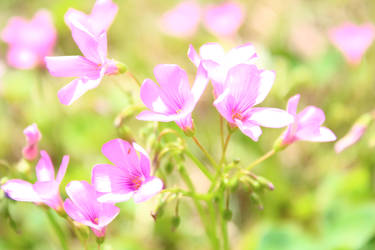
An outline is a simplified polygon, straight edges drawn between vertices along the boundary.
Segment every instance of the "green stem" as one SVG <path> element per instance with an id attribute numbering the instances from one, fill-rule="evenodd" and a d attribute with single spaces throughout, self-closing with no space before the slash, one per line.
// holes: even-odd
<path id="1" fill-rule="evenodd" d="M 221 144 L 223 149 L 224 147 L 224 130 L 223 126 L 224 128 L 223 122 L 223 118 L 220 114 L 220 130 Z"/>
<path id="2" fill-rule="evenodd" d="M 213 237 L 212 242 L 213 240 L 213 249 L 220 249 L 220 243 L 217 237 L 217 233 L 216 229 L 217 225 L 217 221 L 219 218 L 217 211 L 214 206 L 214 201 L 210 200 L 212 201 L 208 201 L 207 204 L 209 211 L 209 215 L 211 216 L 210 229 L 212 233 Z"/>
<path id="3" fill-rule="evenodd" d="M 192 197 L 193 201 L 197 209 L 200 216 L 202 222 L 205 228 L 206 233 L 212 244 L 214 248 L 215 249 L 216 249 L 217 243 L 216 233 L 213 232 L 215 231 L 210 230 L 210 226 L 211 224 L 207 217 L 206 218 L 207 213 L 205 213 L 201 204 L 199 200 L 193 196 Z M 181 177 L 188 187 L 191 192 L 195 193 L 195 188 L 192 182 L 183 165 L 181 165 L 178 167 Z M 213 202 L 207 202 L 209 204 Z"/>
<path id="4" fill-rule="evenodd" d="M 277 152 L 273 149 L 271 150 L 253 162 L 244 169 L 248 170 L 252 170 L 251 169 L 267 159 L 274 155 Z"/>
<path id="5" fill-rule="evenodd" d="M 133 81 L 137 83 L 136 84 L 140 87 L 141 87 L 141 83 L 140 82 L 131 72 L 127 71 L 126 74 L 131 77 Z"/>
<path id="6" fill-rule="evenodd" d="M 46 209 L 46 214 L 49 220 L 57 235 L 60 241 L 61 245 L 64 250 L 68 250 L 69 249 L 67 244 L 66 241 L 65 235 L 63 231 L 58 223 L 55 218 L 53 214 L 52 214 L 50 209 Z"/>
<path id="7" fill-rule="evenodd" d="M 231 137 L 232 133 L 230 130 L 227 136 L 224 145 L 223 143 L 222 157 L 220 161 L 220 164 L 223 164 L 225 161 L 225 156 L 228 145 Z"/>
<path id="8" fill-rule="evenodd" d="M 221 230 L 223 241 L 223 248 L 224 250 L 228 250 L 230 249 L 229 246 L 228 232 L 227 225 L 227 220 L 228 219 L 224 218 L 224 213 L 227 208 L 228 210 L 229 195 L 226 196 L 228 196 L 226 202 L 223 197 L 220 200 L 221 219 Z"/>
<path id="9" fill-rule="evenodd" d="M 212 175 L 204 165 L 201 161 L 194 156 L 191 152 L 186 149 L 185 148 L 184 152 L 195 164 L 202 172 L 202 173 L 206 175 L 207 178 L 211 181 L 215 180 L 214 179 L 214 177 Z"/>
<path id="10" fill-rule="evenodd" d="M 212 165 L 213 166 L 218 170 L 219 170 L 219 167 L 217 163 L 216 162 L 204 147 L 203 147 L 195 136 L 192 136 L 193 141 L 194 141 L 201 150 L 205 155 Z"/>

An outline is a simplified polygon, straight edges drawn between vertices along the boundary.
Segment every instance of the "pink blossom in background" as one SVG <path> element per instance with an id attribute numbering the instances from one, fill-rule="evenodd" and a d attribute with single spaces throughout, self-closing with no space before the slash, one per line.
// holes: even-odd
<path id="1" fill-rule="evenodd" d="M 62 200 L 59 191 L 59 186 L 65 174 L 69 161 L 69 156 L 64 156 L 63 158 L 58 172 L 55 179 L 55 172 L 54 167 L 50 158 L 47 152 L 41 151 L 41 157 L 36 167 L 37 182 L 33 184 L 26 181 L 20 179 L 16 179 L 8 180 L 5 184 L 1 186 L 2 190 L 12 199 L 19 201 L 39 203 L 43 203 L 54 209 L 58 211 L 62 209 Z"/>
<path id="2" fill-rule="evenodd" d="M 233 127 L 237 127 L 246 135 L 255 141 L 257 141 L 262 132 L 260 126 L 274 128 L 284 127 L 293 122 L 293 116 L 280 109 L 272 108 L 266 108 L 252 107 L 262 102 L 268 94 L 273 84 L 275 77 L 274 71 L 260 70 L 254 65 L 240 64 L 229 70 L 227 78 L 224 84 L 224 90 L 222 94 L 218 96 L 214 103 L 215 106 L 219 112 Z"/>
<path id="3" fill-rule="evenodd" d="M 100 35 L 103 31 L 107 31 L 111 25 L 118 11 L 118 6 L 110 0 L 97 0 L 95 3 L 93 8 L 90 14 L 86 14 L 80 11 L 70 8 L 66 13 L 64 17 L 66 23 L 72 31 L 75 29 L 73 23 L 76 22 L 80 23 L 96 36 Z"/>
<path id="4" fill-rule="evenodd" d="M 105 75 L 117 74 L 119 71 L 115 61 L 107 58 L 107 33 L 104 31 L 97 35 L 91 32 L 89 28 L 76 20 L 74 18 L 71 23 L 72 36 L 84 56 L 70 56 L 48 57 L 45 58 L 46 64 L 50 74 L 56 77 L 78 77 L 58 91 L 58 97 L 61 103 L 65 105 L 70 105 L 89 90 L 97 87 Z"/>
<path id="5" fill-rule="evenodd" d="M 41 134 L 36 124 L 34 123 L 35 124 L 30 125 L 26 128 L 25 128 L 23 132 L 26 137 L 27 144 L 23 149 L 23 157 L 28 160 L 32 160 L 36 158 L 39 152 L 38 149 L 38 142 L 39 142 L 41 138 Z"/>
<path id="6" fill-rule="evenodd" d="M 64 208 L 67 214 L 74 220 L 90 227 L 97 237 L 104 237 L 106 232 L 106 228 L 109 223 L 120 213 L 120 209 L 114 205 L 109 203 L 102 203 L 97 201 L 98 194 L 95 190 L 94 187 L 85 181 L 71 181 L 66 187 L 66 191 L 69 197 L 65 200 L 64 204 Z"/>
<path id="7" fill-rule="evenodd" d="M 52 21 L 52 18 L 49 12 L 45 10 L 40 10 L 35 14 L 33 18 L 29 21 L 21 17 L 13 17 L 9 20 L 7 25 L 2 32 L 2 39 L 9 45 L 7 57 L 8 64 L 19 69 L 30 69 L 44 64 L 44 57 L 52 54 L 52 52 L 56 42 L 56 31 Z"/>
<path id="8" fill-rule="evenodd" d="M 225 52 L 221 45 L 217 43 L 206 43 L 200 47 L 199 54 L 196 51 L 192 45 L 189 46 L 188 55 L 189 58 L 197 68 L 198 68 L 201 63 L 206 70 L 214 88 L 214 93 L 215 97 L 219 96 L 223 91 L 223 85 L 226 79 L 228 71 L 233 67 L 239 64 L 254 64 L 257 57 L 255 50 L 255 48 L 252 44 L 248 43 L 242 45 L 234 48 L 227 52 Z"/>
<path id="9" fill-rule="evenodd" d="M 202 66 L 199 66 L 193 86 L 191 89 L 186 72 L 177 65 L 169 64 L 159 64 L 154 69 L 154 74 L 159 85 L 150 79 L 146 79 L 141 86 L 140 93 L 142 101 L 150 110 L 142 111 L 137 117 L 138 120 L 154 121 L 166 122 L 175 121 L 179 127 L 185 131 L 192 130 L 194 129 L 191 114 L 204 91 L 208 82 L 207 73 Z"/>
<path id="10" fill-rule="evenodd" d="M 346 60 L 351 64 L 356 64 L 360 63 L 363 55 L 373 42 L 375 34 L 375 28 L 373 24 L 369 23 L 357 26 L 357 25 L 350 23 L 345 23 L 330 30 L 329 35 L 331 41 L 343 54 Z"/>
<path id="11" fill-rule="evenodd" d="M 194 1 L 185 1 L 180 3 L 172 9 L 167 12 L 162 16 L 160 24 L 161 27 L 164 32 L 170 35 L 178 37 L 188 37 L 194 35 L 197 30 L 200 20 L 200 11 L 201 13 L 200 6 Z"/>
<path id="12" fill-rule="evenodd" d="M 314 106 L 309 106 L 307 107 L 297 114 L 297 108 L 299 101 L 300 97 L 299 93 L 288 100 L 287 110 L 294 118 L 294 123 L 290 125 L 283 135 L 281 145 L 288 145 L 293 143 L 299 140 L 315 142 L 327 142 L 336 140 L 335 134 L 329 129 L 325 127 L 321 126 L 324 122 L 325 118 L 324 112 L 320 109 Z"/>
<path id="13" fill-rule="evenodd" d="M 126 201 L 133 197 L 134 201 L 138 203 L 149 199 L 161 191 L 163 187 L 163 183 L 159 178 L 150 175 L 150 160 L 148 155 L 141 146 L 133 143 L 133 145 L 121 139 L 114 139 L 103 145 L 102 152 L 114 165 L 106 164 L 97 165 L 93 168 L 92 175 L 92 182 L 97 191 L 101 193 L 98 200 L 101 202 L 113 202 L 111 203 Z"/>
<path id="14" fill-rule="evenodd" d="M 242 8 L 238 3 L 229 1 L 218 5 L 214 5 L 208 6 L 205 10 L 203 20 L 204 24 L 208 30 L 217 36 L 222 37 L 231 37 L 235 35 L 239 28 L 242 24 L 244 20 L 244 12 Z"/>

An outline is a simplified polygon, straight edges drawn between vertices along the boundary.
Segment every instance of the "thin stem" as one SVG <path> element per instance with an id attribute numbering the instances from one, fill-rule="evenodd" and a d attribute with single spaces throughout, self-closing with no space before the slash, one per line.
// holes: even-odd
<path id="1" fill-rule="evenodd" d="M 185 148 L 184 152 L 195 164 L 202 172 L 202 173 L 206 175 L 207 178 L 211 181 L 215 180 L 214 179 L 214 177 L 212 175 L 201 161 L 194 156 L 191 152 L 186 149 Z"/>
<path id="2" fill-rule="evenodd" d="M 127 71 L 126 74 L 132 78 L 135 83 L 136 81 L 136 84 L 140 87 L 141 87 L 141 83 L 140 82 L 131 72 Z"/>
<path id="3" fill-rule="evenodd" d="M 63 231 L 58 223 L 55 218 L 53 214 L 52 214 L 50 209 L 45 209 L 47 217 L 48 218 L 58 237 L 60 241 L 61 245 L 64 250 L 68 250 L 68 244 L 67 246 L 65 235 Z"/>
<path id="4" fill-rule="evenodd" d="M 221 218 L 221 231 L 223 239 L 223 248 L 224 250 L 228 250 L 230 249 L 229 246 L 228 231 L 227 226 L 227 218 L 224 218 L 224 214 L 225 210 L 228 210 L 229 206 L 229 193 L 227 189 L 226 194 L 226 201 L 223 196 L 220 201 L 220 206 L 222 215 Z"/>
<path id="5" fill-rule="evenodd" d="M 207 204 L 211 218 L 210 229 L 212 231 L 213 239 L 214 249 L 220 249 L 220 243 L 217 237 L 217 231 L 216 231 L 218 215 L 217 211 L 214 206 L 214 202 L 212 201 L 208 201 Z"/>
<path id="6" fill-rule="evenodd" d="M 197 145 L 205 155 L 212 165 L 218 170 L 219 170 L 219 167 L 217 163 L 216 162 L 204 147 L 203 147 L 195 136 L 192 136 L 192 138 Z"/>
<path id="7" fill-rule="evenodd" d="M 223 149 L 224 147 L 224 127 L 223 122 L 223 118 L 220 114 L 220 127 L 221 143 Z"/>
<path id="8" fill-rule="evenodd" d="M 223 146 L 222 155 L 222 157 L 220 161 L 220 164 L 223 164 L 225 161 L 225 156 L 228 145 L 231 137 L 232 133 L 230 130 L 226 138 L 225 142 Z"/>
<path id="9" fill-rule="evenodd" d="M 271 150 L 253 162 L 244 169 L 248 170 L 252 170 L 251 169 L 267 159 L 274 155 L 277 152 L 273 149 Z"/>

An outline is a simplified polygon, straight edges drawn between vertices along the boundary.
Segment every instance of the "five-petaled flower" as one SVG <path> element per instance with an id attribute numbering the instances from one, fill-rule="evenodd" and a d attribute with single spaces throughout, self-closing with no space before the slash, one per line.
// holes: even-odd
<path id="1" fill-rule="evenodd" d="M 206 43 L 199 48 L 199 55 L 191 44 L 189 47 L 188 54 L 189 58 L 197 68 L 202 64 L 208 74 L 208 76 L 214 88 L 214 96 L 217 97 L 223 92 L 223 85 L 226 79 L 229 70 L 235 66 L 239 64 L 254 64 L 257 57 L 254 46 L 249 43 L 242 45 L 232 49 L 226 53 L 219 43 Z"/>
<path id="2" fill-rule="evenodd" d="M 219 112 L 233 127 L 237 127 L 246 135 L 255 141 L 257 141 L 262 132 L 260 126 L 266 127 L 277 128 L 283 127 L 293 122 L 293 116 L 280 109 L 272 108 L 266 108 L 252 107 L 262 102 L 268 94 L 273 84 L 275 77 L 274 71 L 260 70 L 254 65 L 241 64 L 232 68 L 228 73 L 227 78 L 223 86 L 223 93 L 216 98 L 214 104 Z"/>
<path id="3" fill-rule="evenodd" d="M 104 237 L 106 232 L 106 228 L 109 223 L 119 214 L 120 210 L 118 207 L 110 203 L 102 203 L 97 201 L 98 193 L 93 186 L 85 181 L 71 181 L 66 187 L 66 191 L 69 197 L 65 200 L 64 204 L 64 208 L 67 214 L 74 220 L 82 224 L 86 225 L 90 227 L 97 237 Z"/>
<path id="4" fill-rule="evenodd" d="M 56 42 L 56 31 L 52 21 L 52 18 L 49 12 L 45 10 L 39 10 L 34 16 L 32 20 L 28 21 L 21 17 L 12 17 L 5 28 L 2 32 L 2 39 L 10 46 L 7 55 L 7 60 L 10 66 L 20 69 L 30 69 L 39 65 L 44 65 L 44 57 L 50 55 L 52 52 Z"/>
<path id="5" fill-rule="evenodd" d="M 188 78 L 186 72 L 177 65 L 169 64 L 162 64 L 156 66 L 154 69 L 154 74 L 160 86 L 150 79 L 146 79 L 141 86 L 140 95 L 143 102 L 150 110 L 143 111 L 137 117 L 137 119 L 141 120 L 166 122 L 175 121 L 179 127 L 185 131 L 189 131 L 194 129 L 191 114 L 207 85 L 208 81 L 207 73 L 201 64 L 198 68 L 196 77 L 192 88 L 190 88 Z"/>
<path id="6" fill-rule="evenodd" d="M 285 132 L 282 136 L 281 146 L 285 146 L 291 144 L 294 142 L 299 140 L 317 142 L 327 142 L 336 140 L 336 137 L 333 132 L 329 129 L 325 127 L 321 126 L 324 122 L 325 118 L 324 112 L 320 109 L 314 106 L 309 106 L 302 110 L 301 112 L 297 114 L 297 108 L 300 97 L 300 95 L 298 94 L 288 99 L 287 109 L 288 113 L 294 116 L 294 123 L 290 124 Z"/>
<path id="7" fill-rule="evenodd" d="M 147 200 L 161 191 L 163 187 L 163 183 L 159 178 L 150 175 L 150 161 L 148 156 L 144 149 L 135 143 L 131 144 L 121 139 L 114 139 L 103 145 L 102 152 L 114 165 L 106 164 L 100 164 L 95 166 L 92 171 L 92 182 L 97 191 L 101 193 L 99 196 L 98 201 L 103 202 L 108 202 L 112 203 L 125 201 L 133 197 L 134 201 L 138 203 Z"/>
<path id="8" fill-rule="evenodd" d="M 23 132 L 26 137 L 27 143 L 27 144 L 23 149 L 23 154 L 24 158 L 28 160 L 32 160 L 36 158 L 38 154 L 38 142 L 39 142 L 41 138 L 41 134 L 36 124 L 34 123 L 25 128 Z"/>
<path id="9" fill-rule="evenodd" d="M 117 7 L 110 1 L 106 1 L 110 6 L 106 4 L 99 5 L 100 1 L 98 0 L 94 8 L 92 13 L 88 16 L 78 11 L 72 9 L 67 12 L 65 19 L 72 32 L 72 36 L 74 40 L 84 56 L 71 56 L 45 57 L 47 67 L 51 75 L 58 77 L 79 77 L 72 81 L 66 86 L 59 90 L 58 95 L 60 102 L 65 105 L 70 105 L 86 92 L 89 90 L 97 87 L 101 81 L 104 75 L 118 74 L 119 70 L 115 61 L 107 58 L 107 29 L 112 22 L 114 16 L 117 12 Z M 100 17 L 106 17 L 103 19 Z"/>
<path id="10" fill-rule="evenodd" d="M 37 164 L 36 168 L 37 182 L 33 184 L 23 180 L 19 179 L 15 179 L 9 180 L 1 187 L 6 194 L 12 199 L 19 201 L 31 202 L 38 203 L 43 203 L 54 209 L 58 211 L 62 209 L 62 200 L 59 191 L 59 186 L 65 174 L 69 161 L 69 156 L 64 156 L 58 172 L 55 179 L 55 174 L 54 167 L 49 156 L 47 152 L 41 151 L 41 158 Z"/>

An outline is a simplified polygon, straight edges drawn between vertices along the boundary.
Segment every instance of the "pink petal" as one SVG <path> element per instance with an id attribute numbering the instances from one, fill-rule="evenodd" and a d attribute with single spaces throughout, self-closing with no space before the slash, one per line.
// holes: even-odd
<path id="1" fill-rule="evenodd" d="M 149 199 L 158 193 L 163 189 L 163 183 L 159 178 L 155 177 L 151 177 L 150 180 L 149 180 L 140 187 L 134 195 L 134 202 L 138 203 L 141 202 L 145 201 Z"/>
<path id="2" fill-rule="evenodd" d="M 22 69 L 30 69 L 34 67 L 38 64 L 40 59 L 36 53 L 31 49 L 26 47 L 13 46 L 8 50 L 7 57 L 7 63 L 15 68 Z"/>
<path id="3" fill-rule="evenodd" d="M 37 164 L 36 168 L 36 172 L 37 178 L 39 182 L 52 181 L 56 180 L 55 179 L 55 173 L 53 164 L 47 152 L 45 151 L 41 151 L 40 153 L 41 157 Z"/>
<path id="4" fill-rule="evenodd" d="M 85 76 L 91 78 L 98 78 L 100 75 L 101 67 L 85 58 L 81 56 L 60 56 L 58 57 L 45 57 L 46 66 L 50 74 L 56 77 L 81 77 Z"/>
<path id="5" fill-rule="evenodd" d="M 155 112 L 162 113 L 169 113 L 174 112 L 164 103 L 162 98 L 163 94 L 160 89 L 160 88 L 156 83 L 149 79 L 146 79 L 143 83 L 140 90 L 140 96 L 143 103 L 151 110 Z"/>
<path id="6" fill-rule="evenodd" d="M 73 26 L 72 22 L 74 22 L 74 21 L 82 24 L 87 27 L 91 25 L 89 16 L 82 12 L 72 8 L 69 8 L 67 12 L 66 12 L 64 16 L 64 20 L 67 25 L 71 30 Z"/>
<path id="7" fill-rule="evenodd" d="M 15 179 L 11 180 L 9 180 L 4 184 L 1 187 L 4 192 L 12 199 L 19 201 L 32 202 L 42 202 L 39 196 L 35 191 L 32 184 L 23 180 Z"/>
<path id="8" fill-rule="evenodd" d="M 309 106 L 304 109 L 297 115 L 298 123 L 299 127 L 303 128 L 304 127 L 313 126 L 318 127 L 323 124 L 325 119 L 325 115 L 323 111 L 320 109 L 314 106 Z"/>
<path id="9" fill-rule="evenodd" d="M 336 137 L 334 133 L 329 129 L 325 127 L 320 127 L 318 133 L 312 133 L 311 131 L 307 130 L 302 130 L 297 132 L 297 135 L 298 139 L 307 141 L 318 142 L 327 142 L 336 140 Z"/>
<path id="10" fill-rule="evenodd" d="M 274 128 L 280 128 L 286 126 L 294 122 L 294 117 L 285 111 L 280 109 L 272 108 L 254 108 L 251 110 L 251 114 L 249 118 L 248 118 L 251 122 L 260 126 Z"/>
<path id="11" fill-rule="evenodd" d="M 110 222 L 112 222 L 115 217 L 119 214 L 120 210 L 121 209 L 114 205 L 113 204 L 103 203 L 100 210 L 99 217 L 98 225 L 99 227 L 103 227 L 107 226 Z"/>
<path id="12" fill-rule="evenodd" d="M 197 67 L 199 66 L 201 59 L 200 57 L 192 45 L 190 43 L 189 48 L 187 53 L 188 57 L 193 64 Z"/>
<path id="13" fill-rule="evenodd" d="M 221 45 L 217 43 L 206 43 L 200 47 L 200 49 L 199 53 L 203 61 L 204 60 L 211 60 L 215 62 L 220 62 L 223 58 L 225 56 L 225 52 Z"/>
<path id="14" fill-rule="evenodd" d="M 275 78 L 275 72 L 273 71 L 265 70 L 260 73 L 260 82 L 258 91 L 258 95 L 256 99 L 255 104 L 256 105 L 264 101 L 264 100 L 270 91 L 273 85 Z"/>
<path id="15" fill-rule="evenodd" d="M 79 209 L 82 214 L 85 218 L 95 218 L 100 205 L 96 200 L 97 198 L 97 193 L 91 185 L 85 181 L 70 181 L 66 187 L 66 192 L 71 200 L 74 204 L 77 209 Z"/>
<path id="16" fill-rule="evenodd" d="M 126 182 L 128 176 L 126 171 L 121 168 L 106 164 L 100 164 L 102 165 L 97 165 L 93 168 L 92 173 L 92 181 L 93 185 L 98 192 L 105 193 L 126 194 L 132 191 L 127 187 Z"/>
<path id="17" fill-rule="evenodd" d="M 144 177 L 146 177 L 146 178 L 150 176 L 150 158 L 146 151 L 139 145 L 134 142 L 133 143 L 132 145 L 135 150 L 139 152 L 140 156 L 140 167 L 142 171 Z"/>
<path id="18" fill-rule="evenodd" d="M 256 58 L 257 58 L 257 55 L 255 51 L 255 47 L 250 43 L 247 43 L 232 49 L 225 55 L 225 61 L 223 62 L 226 66 L 231 68 L 232 67 L 238 64 L 245 63 L 247 64 L 254 63 Z"/>
<path id="19" fill-rule="evenodd" d="M 66 199 L 63 205 L 64 205 L 64 209 L 65 211 L 73 220 L 86 225 L 86 224 L 88 221 L 85 216 L 82 212 L 79 207 L 77 207 L 69 198 L 67 199 Z"/>
<path id="20" fill-rule="evenodd" d="M 180 37 L 188 37 L 193 35 L 197 30 L 200 19 L 200 6 L 196 2 L 192 1 L 185 1 L 180 3 L 175 7 L 164 14 L 161 19 L 161 28 L 167 33 L 173 36 Z"/>
<path id="21" fill-rule="evenodd" d="M 139 165 L 139 159 L 136 152 L 135 151 L 131 144 L 121 139 L 114 139 L 104 144 L 102 148 L 102 152 L 111 162 L 117 166 L 128 170 L 129 171 L 133 170 L 137 171 L 139 170 L 140 171 L 137 166 Z"/>
<path id="22" fill-rule="evenodd" d="M 262 133 L 262 131 L 260 127 L 250 122 L 244 121 L 246 122 L 239 121 L 241 120 L 236 119 L 235 122 L 235 123 L 241 131 L 243 133 L 247 136 L 251 138 L 252 140 L 257 141 Z"/>
<path id="23" fill-rule="evenodd" d="M 204 91 L 205 90 L 209 80 L 208 77 L 207 73 L 203 66 L 204 65 L 199 65 L 198 69 L 197 70 L 197 74 L 194 83 L 192 87 L 191 92 L 193 96 L 193 100 L 194 106 L 198 102 Z"/>
<path id="24" fill-rule="evenodd" d="M 347 134 L 337 142 L 336 143 L 334 148 L 335 148 L 336 153 L 340 153 L 341 152 L 347 148 L 358 142 L 365 132 L 367 128 L 367 125 L 357 124 L 355 124 Z"/>
<path id="25" fill-rule="evenodd" d="M 65 105 L 70 105 L 74 102 L 85 93 L 89 90 L 90 90 L 97 87 L 100 83 L 102 78 L 102 73 L 99 78 L 95 79 L 82 78 L 76 79 L 72 81 L 67 85 L 61 89 L 60 89 L 58 93 L 58 97 L 61 103 Z"/>
<path id="26" fill-rule="evenodd" d="M 93 21 L 93 25 L 97 32 L 98 33 L 103 31 L 107 31 L 113 22 L 114 19 L 118 11 L 118 6 L 110 0 L 97 0 L 91 12 L 90 17 Z"/>
<path id="27" fill-rule="evenodd" d="M 23 28 L 28 26 L 28 22 L 23 18 L 21 17 L 13 17 L 8 21 L 7 25 L 2 32 L 1 36 L 2 36 L 3 41 L 10 44 L 15 44 L 20 42 L 20 36 L 19 31 L 25 29 Z"/>
<path id="28" fill-rule="evenodd" d="M 142 111 L 141 113 L 137 115 L 136 119 L 140 120 L 149 121 L 155 121 L 166 122 L 175 121 L 177 116 L 178 115 L 167 115 L 154 112 L 146 110 L 147 111 Z"/>
<path id="29" fill-rule="evenodd" d="M 134 193 L 132 190 L 131 192 L 123 193 L 107 193 L 99 195 L 97 199 L 99 201 L 97 202 L 106 203 L 115 203 L 127 201 L 133 197 Z"/>
<path id="30" fill-rule="evenodd" d="M 300 95 L 298 94 L 292 97 L 288 100 L 287 108 L 287 112 L 290 114 L 295 116 L 297 112 L 297 109 L 300 98 Z"/>
<path id="31" fill-rule="evenodd" d="M 226 37 L 229 36 L 233 36 L 237 31 L 243 22 L 244 20 L 244 14 L 242 9 L 240 5 L 234 2 L 228 2 L 215 6 L 209 6 L 206 10 L 204 17 L 204 24 L 208 30 L 218 36 L 222 36 Z"/>
<path id="32" fill-rule="evenodd" d="M 41 134 L 37 126 L 38 125 L 34 123 L 25 128 L 23 132 L 26 137 L 28 144 L 34 144 L 38 142 L 41 138 Z"/>
<path id="33" fill-rule="evenodd" d="M 56 182 L 60 184 L 65 175 L 69 162 L 69 156 L 67 155 L 66 154 L 63 158 L 58 171 L 56 179 Z"/>
<path id="34" fill-rule="evenodd" d="M 83 24 L 76 22 L 78 21 L 73 20 L 71 24 L 72 34 L 73 38 L 77 45 L 80 49 L 84 56 L 89 60 L 97 64 L 104 64 L 107 56 L 107 37 L 105 31 L 97 35 L 93 34 L 87 26 L 86 28 Z"/>
<path id="35" fill-rule="evenodd" d="M 57 209 L 61 208 L 62 204 L 62 200 L 60 196 L 59 189 L 59 183 L 53 180 L 53 181 L 40 182 L 36 182 L 33 186 L 34 190 L 38 193 L 38 195 L 42 201 L 42 202 L 46 204 L 52 208 L 57 210 Z"/>

